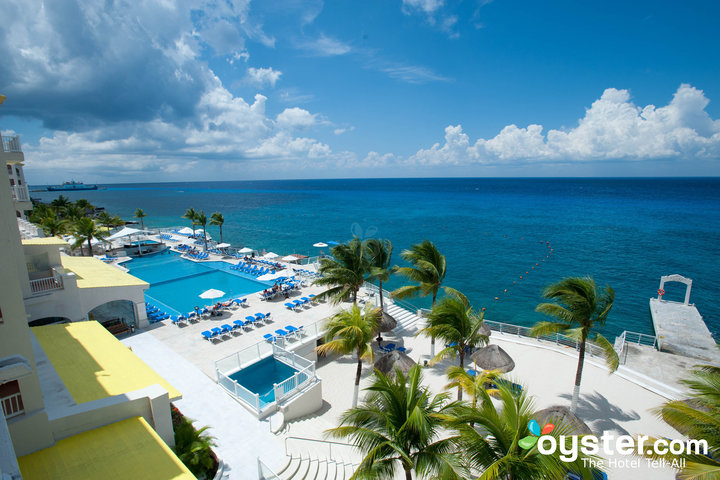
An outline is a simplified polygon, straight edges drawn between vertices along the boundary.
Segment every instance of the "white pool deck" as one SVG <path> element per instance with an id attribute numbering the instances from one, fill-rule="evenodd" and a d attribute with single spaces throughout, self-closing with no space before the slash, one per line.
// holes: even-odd
<path id="1" fill-rule="evenodd" d="M 183 393 L 183 398 L 175 404 L 187 416 L 197 421 L 198 426 L 208 425 L 219 446 L 215 449 L 226 465 L 225 479 L 257 479 L 257 457 L 261 458 L 270 468 L 277 469 L 285 463 L 285 439 L 289 437 L 325 438 L 323 431 L 338 425 L 339 416 L 351 406 L 356 360 L 348 356 L 321 360 L 317 366 L 317 375 L 322 379 L 324 406 L 319 412 L 291 422 L 277 435 L 271 434 L 268 421 L 261 421 L 230 397 L 215 381 L 214 365 L 216 361 L 263 340 L 262 336 L 286 325 L 309 326 L 328 317 L 349 304 L 334 306 L 328 303 L 319 303 L 300 312 L 289 311 L 284 305 L 286 300 L 262 301 L 254 295 L 249 295 L 249 307 L 228 311 L 221 317 L 213 317 L 178 328 L 167 320 L 123 340 L 141 358 Z M 642 369 L 621 368 L 612 376 L 598 359 L 586 358 L 578 414 L 598 436 L 607 431 L 614 434 L 647 435 L 681 438 L 678 434 L 649 411 L 670 398 L 681 398 L 683 394 L 675 380 L 669 385 L 649 367 Z M 577 361 L 576 352 L 572 349 L 532 339 L 493 332 L 490 341 L 503 347 L 515 361 L 516 367 L 508 376 L 521 385 L 535 398 L 536 409 L 558 404 L 569 406 Z M 627 462 L 604 466 L 610 479 L 674 479 L 674 469 L 649 467 L 644 459 L 614 455 L 605 457 L 611 462 Z M 202 338 L 199 332 L 256 313 L 271 313 L 272 323 L 241 332 L 212 343 Z M 419 362 L 430 355 L 430 340 L 422 336 L 391 334 L 383 334 L 384 340 L 407 346 L 410 357 Z M 424 369 L 425 384 L 434 392 L 440 392 L 447 382 L 444 372 L 451 363 L 446 361 Z M 360 388 L 366 387 L 372 379 L 371 368 L 365 365 Z M 294 298 L 320 292 L 318 287 L 309 286 L 294 294 Z M 369 299 L 364 292 L 361 298 Z"/>

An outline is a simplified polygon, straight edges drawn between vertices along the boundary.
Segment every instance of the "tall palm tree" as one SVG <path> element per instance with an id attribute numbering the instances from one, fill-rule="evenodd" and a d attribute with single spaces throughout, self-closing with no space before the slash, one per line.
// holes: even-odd
<path id="1" fill-rule="evenodd" d="M 73 204 L 70 204 L 65 207 L 64 213 L 64 217 L 72 222 L 73 222 L 85 216 L 84 210 Z"/>
<path id="2" fill-rule="evenodd" d="M 82 210 L 84 215 L 90 214 L 93 209 L 94 211 L 94 206 L 86 199 L 79 199 L 74 202 L 76 206 Z"/>
<path id="3" fill-rule="evenodd" d="M 67 220 L 61 219 L 52 213 L 41 220 L 40 225 L 46 235 L 50 237 L 60 235 L 68 231 L 68 224 Z"/>
<path id="4" fill-rule="evenodd" d="M 456 443 L 459 447 L 458 456 L 470 472 L 482 472 L 481 479 L 486 480 L 563 480 L 569 471 L 581 474 L 583 478 L 593 478 L 588 462 L 582 460 L 591 458 L 579 451 L 577 459 L 573 462 L 565 462 L 560 457 L 561 453 L 559 448 L 552 454 L 541 454 L 532 439 L 536 438 L 528 428 L 535 413 L 532 400 L 522 391 L 519 395 L 503 383 L 496 391 L 500 398 L 501 409 L 495 406 L 488 392 L 482 389 L 478 391 L 480 401 L 477 407 L 462 405 L 456 407 L 448 418 L 448 426 L 456 432 Z M 560 435 L 570 436 L 573 432 L 572 427 L 560 423 L 550 434 L 555 437 L 558 443 Z"/>
<path id="5" fill-rule="evenodd" d="M 194 208 L 191 207 L 186 210 L 185 214 L 181 217 L 187 219 L 191 221 L 191 226 L 193 233 L 193 237 L 195 234 L 195 229 L 196 223 L 197 213 L 194 209 Z"/>
<path id="6" fill-rule="evenodd" d="M 456 469 L 459 459 L 454 452 L 454 439 L 440 434 L 446 416 L 456 405 L 448 402 L 448 393 L 431 396 L 428 388 L 421 385 L 422 375 L 420 366 L 414 365 L 406 376 L 397 369 L 395 378 L 377 372 L 373 384 L 366 389 L 370 392 L 362 405 L 347 411 L 341 416 L 341 425 L 326 432 L 333 437 L 350 439 L 365 455 L 351 479 L 394 478 L 397 466 L 401 466 L 404 471 L 406 480 L 412 480 L 414 470 L 418 478 L 461 479 Z"/>
<path id="7" fill-rule="evenodd" d="M 433 243 L 426 239 L 421 243 L 413 245 L 409 249 L 401 251 L 401 257 L 412 265 L 411 267 L 402 267 L 397 269 L 397 273 L 419 284 L 401 287 L 392 292 L 392 296 L 399 299 L 409 298 L 419 295 L 423 296 L 432 295 L 432 307 L 434 308 L 438 293 L 442 287 L 446 294 L 453 293 L 461 295 L 457 290 L 442 285 L 446 275 L 447 267 L 445 256 L 441 254 Z M 431 337 L 431 355 L 435 356 L 435 338 Z"/>
<path id="8" fill-rule="evenodd" d="M 530 331 L 530 335 L 541 336 L 557 333 L 562 333 L 579 342 L 579 354 L 572 400 L 570 410 L 574 413 L 576 409 L 579 395 L 587 341 L 593 329 L 602 327 L 605 323 L 614 301 L 614 290 L 607 285 L 603 292 L 598 292 L 594 279 L 588 276 L 586 277 L 569 277 L 546 287 L 543 293 L 543 298 L 555 300 L 555 303 L 541 303 L 535 309 L 558 320 L 554 322 L 544 321 L 534 325 Z M 610 372 L 614 372 L 619 367 L 619 359 L 612 345 L 605 337 L 598 333 L 591 340 L 601 348 Z"/>
<path id="9" fill-rule="evenodd" d="M 440 300 L 435 306 L 427 317 L 427 326 L 421 331 L 431 337 L 438 338 L 445 341 L 449 346 L 440 351 L 432 362 L 455 355 L 459 356 L 459 367 L 464 369 L 464 358 L 468 348 L 480 345 L 485 346 L 488 341 L 488 337 L 480 332 L 483 322 L 484 312 L 478 315 L 466 304 L 465 296 L 450 295 Z M 458 385 L 458 400 L 462 400 L 462 388 Z"/>
<path id="10" fill-rule="evenodd" d="M 369 268 L 364 253 L 363 243 L 356 237 L 346 244 L 342 244 L 331 248 L 332 258 L 324 258 L 320 260 L 320 266 L 317 272 L 322 276 L 314 281 L 315 285 L 332 287 L 317 295 L 318 299 L 329 297 L 333 303 L 338 303 L 352 297 L 353 303 L 357 304 L 357 294 L 364 281 Z"/>
<path id="11" fill-rule="evenodd" d="M 88 251 L 88 255 L 92 257 L 92 245 L 91 241 L 94 239 L 102 239 L 107 236 L 107 232 L 100 229 L 96 223 L 91 218 L 83 217 L 76 221 L 73 227 L 73 232 L 76 238 L 76 241 L 72 248 L 82 247 L 81 246 L 83 242 L 87 241 Z"/>
<path id="12" fill-rule="evenodd" d="M 452 366 L 446 372 L 447 376 L 450 381 L 444 388 L 447 389 L 456 388 L 460 388 L 472 398 L 471 406 L 475 408 L 478 400 L 481 395 L 480 391 L 486 391 L 491 395 L 498 390 L 486 388 L 488 384 L 492 384 L 501 374 L 497 371 L 480 371 L 472 375 L 466 371 L 464 367 Z"/>
<path id="13" fill-rule="evenodd" d="M 706 440 L 708 449 L 702 454 L 686 454 L 674 455 L 670 453 L 662 455 L 654 453 L 643 455 L 654 459 L 662 458 L 669 462 L 676 460 L 684 460 L 684 462 L 678 462 L 678 466 L 683 465 L 676 478 L 686 480 L 715 480 L 720 479 L 720 367 L 714 366 L 698 366 L 691 376 L 682 382 L 690 388 L 690 396 L 688 400 L 670 401 L 652 411 L 671 426 L 693 441 Z M 652 445 L 658 439 L 650 437 L 649 441 Z"/>
<path id="14" fill-rule="evenodd" d="M 222 228 L 224 223 L 224 219 L 223 215 L 219 212 L 215 212 L 211 215 L 209 224 L 212 225 L 219 226 L 220 239 L 220 243 L 223 243 L 223 235 Z"/>
<path id="15" fill-rule="evenodd" d="M 70 203 L 69 199 L 63 195 L 59 195 L 57 199 L 52 200 L 50 204 L 55 210 L 56 214 L 58 214 L 66 208 Z"/>
<path id="16" fill-rule="evenodd" d="M 344 310 L 333 316 L 327 324 L 324 344 L 316 347 L 316 351 L 322 355 L 329 353 L 337 353 L 343 355 L 355 353 L 357 357 L 357 367 L 353 399 L 353 407 L 357 405 L 357 400 L 363 360 L 373 362 L 373 352 L 371 344 L 379 318 L 379 309 L 373 309 L 368 306 L 362 311 L 356 304 L 349 310 Z"/>
<path id="17" fill-rule="evenodd" d="M 378 280 L 380 303 L 380 307 L 384 312 L 383 297 L 383 282 L 387 282 L 390 276 L 396 272 L 397 267 L 391 267 L 391 260 L 393 248 L 392 243 L 388 240 L 384 240 L 372 238 L 365 240 L 365 252 L 366 258 L 369 268 L 369 276 L 365 279 L 368 281 Z"/>
<path id="18" fill-rule="evenodd" d="M 112 227 L 117 227 L 125 225 L 125 222 L 121 219 L 119 215 L 115 215 L 110 218 L 110 222 L 109 226 Z"/>
<path id="19" fill-rule="evenodd" d="M 147 217 L 147 216 L 141 208 L 137 208 L 135 212 L 134 216 L 140 219 L 141 223 L 141 229 L 143 230 L 145 229 L 144 224 L 144 218 Z"/>
<path id="20" fill-rule="evenodd" d="M 207 242 L 206 229 L 208 221 L 207 217 L 202 210 L 196 213 L 195 221 L 198 225 L 202 226 L 204 247 L 204 250 L 207 251 Z"/>
<path id="21" fill-rule="evenodd" d="M 108 228 L 112 226 L 113 222 L 113 218 L 108 212 L 103 210 L 97 215 L 97 219 L 99 223 L 103 226 L 108 227 Z"/>

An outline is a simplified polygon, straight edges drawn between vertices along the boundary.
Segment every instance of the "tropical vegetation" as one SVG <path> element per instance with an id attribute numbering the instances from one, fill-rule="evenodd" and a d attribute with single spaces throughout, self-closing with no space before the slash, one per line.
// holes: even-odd
<path id="1" fill-rule="evenodd" d="M 371 363 L 374 358 L 371 343 L 379 321 L 380 311 L 367 305 L 363 311 L 356 304 L 349 310 L 343 310 L 331 317 L 326 327 L 325 343 L 315 348 L 318 354 L 323 355 L 330 353 L 345 355 L 354 353 L 357 357 L 357 367 L 353 399 L 353 406 L 357 405 L 357 400 L 363 360 Z"/>
<path id="2" fill-rule="evenodd" d="M 588 276 L 586 277 L 569 277 L 546 287 L 543 293 L 543 298 L 555 300 L 555 303 L 542 303 L 537 306 L 536 310 L 556 319 L 556 321 L 541 321 L 534 325 L 530 331 L 532 336 L 543 336 L 557 333 L 561 333 L 579 342 L 579 353 L 572 399 L 570 410 L 574 413 L 577 407 L 578 402 L 586 349 L 588 338 L 599 347 L 611 373 L 619 367 L 619 359 L 612 345 L 604 336 L 599 333 L 592 335 L 594 330 L 602 328 L 606 321 L 614 301 L 614 290 L 608 285 L 602 292 L 598 291 L 594 279 Z"/>
<path id="3" fill-rule="evenodd" d="M 369 271 L 369 266 L 365 251 L 365 244 L 356 237 L 347 243 L 335 246 L 330 249 L 332 257 L 321 259 L 318 272 L 321 276 L 314 281 L 315 285 L 331 287 L 317 295 L 318 299 L 329 298 L 334 304 L 352 298 L 354 304 L 357 304 L 357 293 L 365 280 L 365 276 Z"/>
<path id="4" fill-rule="evenodd" d="M 193 427 L 192 420 L 185 417 L 174 407 L 172 407 L 172 415 L 175 445 L 174 449 L 177 456 L 190 471 L 199 479 L 208 479 L 213 477 L 217 468 L 217 463 L 211 447 L 216 446 L 212 437 L 205 433 L 209 427 L 203 427 L 198 430 Z"/>
<path id="5" fill-rule="evenodd" d="M 197 213 L 193 207 L 191 207 L 186 210 L 185 214 L 182 217 L 180 217 L 191 221 L 191 228 L 193 232 L 193 238 L 195 235 L 195 228 L 197 224 Z"/>
<path id="6" fill-rule="evenodd" d="M 463 369 L 465 356 L 473 347 L 487 345 L 488 337 L 480 332 L 483 324 L 484 312 L 477 315 L 468 304 L 465 296 L 452 294 L 439 301 L 427 316 L 427 325 L 421 332 L 433 338 L 438 338 L 444 341 L 447 346 L 436 355 L 431 361 L 435 362 L 445 358 L 458 356 L 459 362 L 459 367 Z M 462 399 L 462 388 L 458 387 L 458 400 Z"/>
<path id="7" fill-rule="evenodd" d="M 369 393 L 361 405 L 342 414 L 340 426 L 327 431 L 330 436 L 349 440 L 363 452 L 364 457 L 352 478 L 363 479 L 393 478 L 398 467 L 403 469 L 406 480 L 412 480 L 414 471 L 418 478 L 436 478 L 449 479 L 460 478 L 457 472 L 461 458 L 456 453 L 454 438 L 444 436 L 445 416 L 449 414 L 456 405 L 448 402 L 449 395 L 445 392 L 432 396 L 427 388 L 421 385 L 422 375 L 420 366 L 414 365 L 406 376 L 397 368 L 395 377 L 376 372 L 372 385 L 366 389 Z"/>
<path id="8" fill-rule="evenodd" d="M 211 214 L 209 224 L 211 225 L 219 227 L 219 233 L 220 243 L 223 243 L 223 232 L 222 228 L 225 221 L 224 216 L 219 212 L 215 212 Z"/>
<path id="9" fill-rule="evenodd" d="M 393 247 L 391 241 L 371 238 L 364 241 L 364 247 L 368 269 L 369 269 L 368 276 L 364 279 L 369 282 L 378 280 L 379 302 L 381 311 L 384 312 L 383 283 L 388 281 L 391 275 L 395 273 L 397 267 L 391 266 Z M 381 333 L 378 329 L 378 344 L 382 341 Z"/>
<path id="10" fill-rule="evenodd" d="M 143 230 L 145 229 L 144 224 L 144 218 L 148 216 L 147 215 L 141 208 L 136 209 L 136 210 L 134 214 L 135 218 L 139 219 L 141 223 L 141 229 Z"/>
<path id="11" fill-rule="evenodd" d="M 92 256 L 92 239 L 101 240 L 108 236 L 107 231 L 102 229 L 96 224 L 94 220 L 88 217 L 82 217 L 75 222 L 72 232 L 76 239 L 73 248 L 81 247 L 84 242 L 87 242 L 88 250 L 88 256 Z"/>
<path id="12" fill-rule="evenodd" d="M 195 217 L 195 221 L 197 225 L 202 226 L 202 233 L 204 245 L 204 249 L 207 250 L 207 236 L 206 229 L 208 221 L 207 217 L 202 210 L 197 212 Z"/>

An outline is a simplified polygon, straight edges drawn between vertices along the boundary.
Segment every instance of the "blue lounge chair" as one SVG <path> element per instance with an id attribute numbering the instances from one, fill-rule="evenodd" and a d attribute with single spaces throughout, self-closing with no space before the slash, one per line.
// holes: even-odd
<path id="1" fill-rule="evenodd" d="M 290 333 L 283 329 L 278 329 L 274 332 L 280 337 L 284 337 L 288 335 Z"/>
<path id="2" fill-rule="evenodd" d="M 407 348 L 403 346 L 400 346 L 395 349 L 398 351 L 404 353 L 407 351 Z"/>
<path id="3" fill-rule="evenodd" d="M 204 331 L 200 333 L 203 337 L 204 338 L 209 341 L 212 341 L 212 337 L 213 339 L 217 334 L 213 333 L 215 332 L 208 331 Z"/>
<path id="4" fill-rule="evenodd" d="M 257 321 L 261 321 L 265 319 L 265 315 L 262 313 L 258 313 L 260 312 L 256 313 L 255 314 L 255 320 Z"/>
<path id="5" fill-rule="evenodd" d="M 311 301 L 311 299 L 307 297 L 301 297 L 301 299 L 305 305 L 310 305 Z"/>
<path id="6" fill-rule="evenodd" d="M 294 311 L 296 307 L 296 304 L 287 302 L 284 304 L 289 310 L 293 310 Z"/>
<path id="7" fill-rule="evenodd" d="M 233 329 L 235 329 L 242 328 L 244 324 L 244 321 L 242 320 L 237 320 L 233 321 Z"/>
<path id="8" fill-rule="evenodd" d="M 269 312 L 265 314 L 264 319 L 266 322 L 270 320 L 271 314 L 270 312 Z"/>
<path id="9" fill-rule="evenodd" d="M 170 318 L 173 324 L 179 326 L 181 319 L 179 316 L 171 315 Z"/>
<path id="10" fill-rule="evenodd" d="M 217 327 L 215 327 L 210 330 L 213 332 L 214 336 L 217 336 L 221 334 L 222 332 L 221 328 Z"/>
<path id="11" fill-rule="evenodd" d="M 266 341 L 273 343 L 271 342 L 274 342 L 276 339 L 277 338 L 270 334 L 267 334 L 263 335 L 263 337 Z"/>
<path id="12" fill-rule="evenodd" d="M 394 343 L 387 343 L 387 344 L 381 347 L 380 348 L 386 353 L 392 352 L 396 348 L 396 344 Z"/>
<path id="13" fill-rule="evenodd" d="M 256 317 L 252 316 L 247 316 L 244 318 L 247 320 L 244 325 L 253 324 L 256 322 Z"/>
<path id="14" fill-rule="evenodd" d="M 231 325 L 227 324 L 222 324 L 221 327 L 222 334 L 229 333 L 233 330 L 233 327 Z"/>
<path id="15" fill-rule="evenodd" d="M 293 336 L 297 335 L 297 332 L 299 332 L 299 329 L 291 325 L 287 325 L 285 328 L 285 329 L 288 333 L 288 335 L 292 335 Z"/>
<path id="16" fill-rule="evenodd" d="M 477 373 L 475 370 L 469 369 L 465 371 L 469 376 L 474 377 L 478 374 Z"/>

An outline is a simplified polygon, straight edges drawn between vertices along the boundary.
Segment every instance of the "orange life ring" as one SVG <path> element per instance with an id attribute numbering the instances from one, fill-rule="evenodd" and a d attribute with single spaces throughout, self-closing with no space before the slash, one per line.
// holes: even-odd
<path id="1" fill-rule="evenodd" d="M 658 294 L 661 296 L 665 294 L 665 291 L 662 289 L 658 289 Z"/>

